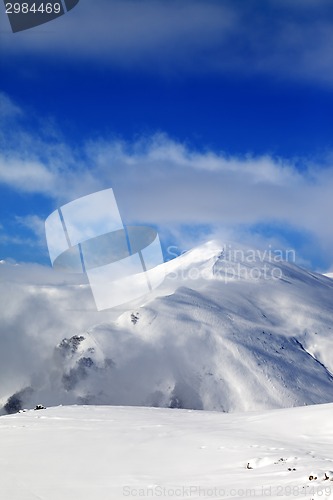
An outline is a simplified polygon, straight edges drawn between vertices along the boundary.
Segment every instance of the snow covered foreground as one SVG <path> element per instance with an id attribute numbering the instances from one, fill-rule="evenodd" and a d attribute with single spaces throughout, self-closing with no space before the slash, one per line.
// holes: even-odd
<path id="1" fill-rule="evenodd" d="M 306 499 L 333 498 L 333 403 L 297 408 L 231 414 L 186 410 L 130 407 L 86 406 L 58 407 L 0 417 L 0 476 L 1 480 L 0 499 L 7 500 L 119 500 L 123 498 L 234 499 L 253 499 L 302 498 Z M 310 475 L 317 479 L 309 480 Z"/>

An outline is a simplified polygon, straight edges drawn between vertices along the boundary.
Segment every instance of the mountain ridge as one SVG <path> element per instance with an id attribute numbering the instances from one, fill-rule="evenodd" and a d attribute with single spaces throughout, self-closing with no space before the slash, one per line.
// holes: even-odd
<path id="1" fill-rule="evenodd" d="M 247 247 L 238 247 L 238 258 L 230 258 L 226 258 L 226 247 L 213 240 L 162 265 L 156 272 L 163 272 L 166 276 L 163 284 L 151 294 L 134 303 L 113 322 L 100 323 L 59 343 L 50 354 L 47 366 L 36 372 L 21 405 L 32 405 L 36 400 L 48 405 L 84 403 L 141 406 L 155 406 L 212 410 L 228 412 L 259 410 L 333 402 L 333 339 L 333 280 L 302 269 L 296 265 L 259 252 L 247 259 Z M 81 335 L 82 339 L 75 351 L 61 351 Z"/>

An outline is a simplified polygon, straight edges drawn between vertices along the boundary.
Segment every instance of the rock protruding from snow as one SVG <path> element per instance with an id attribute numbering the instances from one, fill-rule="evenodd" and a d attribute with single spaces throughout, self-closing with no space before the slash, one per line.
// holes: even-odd
<path id="1" fill-rule="evenodd" d="M 281 261 L 268 253 L 254 252 L 242 247 L 238 253 L 213 241 L 164 264 L 163 269 L 166 278 L 162 286 L 138 303 L 132 304 L 113 322 L 104 322 L 60 342 L 43 373 L 38 375 L 39 386 L 32 383 L 35 397 L 49 405 L 63 403 L 86 403 L 204 409 L 232 412 L 307 405 L 333 401 L 333 280 L 299 268 L 293 262 Z M 30 406 L 36 403 L 31 399 Z"/>

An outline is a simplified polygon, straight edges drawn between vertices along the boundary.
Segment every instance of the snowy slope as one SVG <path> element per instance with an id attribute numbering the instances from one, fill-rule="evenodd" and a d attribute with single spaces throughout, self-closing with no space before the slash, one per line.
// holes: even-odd
<path id="1" fill-rule="evenodd" d="M 271 256 L 258 254 L 255 259 L 244 258 L 245 248 L 241 257 L 230 258 L 218 243 L 211 242 L 165 264 L 155 272 L 165 272 L 166 278 L 162 286 L 140 301 L 133 303 L 113 321 L 107 321 L 78 332 L 59 343 L 36 369 L 25 386 L 29 388 L 16 396 L 22 406 L 31 407 L 40 402 L 49 405 L 82 403 L 97 404 L 175 407 L 225 411 L 244 411 L 295 406 L 333 401 L 333 279 L 303 270 L 291 263 L 272 261 Z"/>
<path id="2" fill-rule="evenodd" d="M 333 498 L 333 427 L 332 422 L 333 404 L 252 413 L 230 414 L 164 409 L 117 407 L 61 407 L 0 417 L 0 454 L 1 498 L 5 500 L 119 500 L 123 498 L 235 499 L 302 498 L 306 499 Z M 310 475 L 318 479 L 310 480 Z"/>

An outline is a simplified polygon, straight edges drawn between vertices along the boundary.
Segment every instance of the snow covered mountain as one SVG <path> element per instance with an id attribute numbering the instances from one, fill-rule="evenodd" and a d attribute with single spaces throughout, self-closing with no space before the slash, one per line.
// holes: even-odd
<path id="1" fill-rule="evenodd" d="M 163 265 L 163 269 L 155 271 L 167 274 L 164 283 L 150 295 L 129 305 L 115 320 L 101 323 L 67 337 L 58 343 L 32 375 L 29 382 L 4 403 L 6 412 L 13 412 L 22 407 L 30 407 L 40 402 L 46 405 L 69 404 L 95 404 L 149 406 L 214 410 L 229 412 L 267 409 L 333 402 L 333 279 L 306 271 L 270 252 L 254 252 L 245 248 L 224 247 L 215 242 L 209 242 Z"/>

